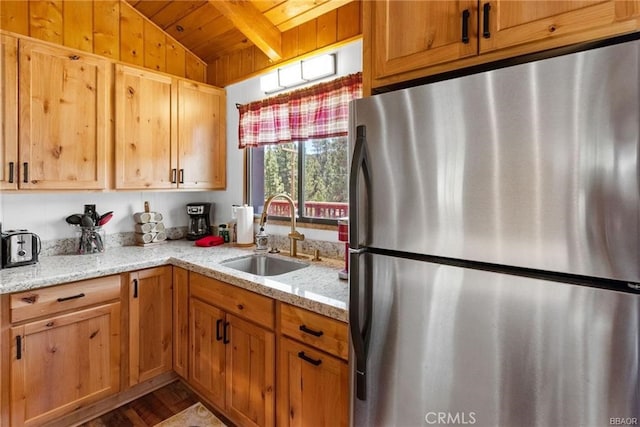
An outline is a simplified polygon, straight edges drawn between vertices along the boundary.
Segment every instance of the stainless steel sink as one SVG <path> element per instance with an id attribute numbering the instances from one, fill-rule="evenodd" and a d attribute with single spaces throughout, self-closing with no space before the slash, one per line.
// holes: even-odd
<path id="1" fill-rule="evenodd" d="M 263 254 L 254 254 L 246 256 L 222 261 L 221 265 L 241 271 L 262 276 L 273 276 L 287 273 L 307 267 L 309 264 L 302 262 L 280 258 Z"/>

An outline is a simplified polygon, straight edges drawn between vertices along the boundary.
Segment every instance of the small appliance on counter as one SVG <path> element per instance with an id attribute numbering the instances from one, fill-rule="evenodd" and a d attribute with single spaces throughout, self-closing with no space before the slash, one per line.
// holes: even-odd
<path id="1" fill-rule="evenodd" d="M 210 235 L 211 233 L 210 212 L 211 214 L 212 203 L 190 203 L 186 205 L 189 218 L 188 230 L 186 238 L 189 240 L 197 240 L 203 237 Z"/>
<path id="2" fill-rule="evenodd" d="M 1 239 L 2 243 L 1 252 L 1 267 L 4 268 L 14 267 L 37 263 L 39 254 L 41 249 L 41 242 L 39 236 L 24 229 L 10 230 L 1 233 Z"/>

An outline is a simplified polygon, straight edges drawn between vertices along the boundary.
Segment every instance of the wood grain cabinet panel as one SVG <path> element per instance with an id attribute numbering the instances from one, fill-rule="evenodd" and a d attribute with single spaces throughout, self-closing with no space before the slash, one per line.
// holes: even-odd
<path id="1" fill-rule="evenodd" d="M 34 321 L 11 328 L 11 426 L 32 426 L 44 424 L 48 421 L 120 391 L 120 301 L 66 314 Z"/>
<path id="2" fill-rule="evenodd" d="M 18 79 L 17 39 L 6 35 L 0 35 L 0 190 L 17 189 L 18 175 Z"/>
<path id="3" fill-rule="evenodd" d="M 476 0 L 456 0 L 454 1 L 378 1 L 371 3 L 375 20 L 372 40 L 374 55 L 374 77 L 379 78 L 440 63 L 452 61 L 477 54 L 477 25 Z M 463 20 L 466 20 L 468 27 L 468 38 L 466 42 L 462 40 Z M 463 16 L 466 10 L 467 16 Z"/>
<path id="4" fill-rule="evenodd" d="M 129 386 L 143 382 L 163 373 L 171 371 L 173 363 L 172 332 L 173 327 L 172 290 L 172 271 L 170 265 L 129 273 Z"/>
<path id="5" fill-rule="evenodd" d="M 167 189 L 176 188 L 177 176 L 176 123 L 175 105 L 176 101 L 176 88 L 174 78 L 155 72 L 122 65 L 116 65 L 115 87 L 116 133 L 116 147 L 115 151 L 116 163 L 115 172 L 117 189 Z"/>
<path id="6" fill-rule="evenodd" d="M 224 189 L 226 185 L 226 95 L 223 89 L 175 78 L 164 74 L 122 65 L 116 65 L 116 189 Z"/>
<path id="7" fill-rule="evenodd" d="M 190 341 L 189 384 L 235 423 L 240 426 L 273 426 L 275 422 L 275 334 L 263 326 L 273 324 L 273 300 L 197 274 L 190 273 Z M 253 323 L 248 319 L 263 319 L 266 323 Z M 262 298 L 269 300 L 270 304 L 262 305 Z M 259 298 L 255 301 L 246 294 L 251 294 Z M 258 316 L 260 309 L 265 311 Z M 250 308 L 244 311 L 245 306 Z"/>
<path id="8" fill-rule="evenodd" d="M 533 1 L 493 0 L 489 2 L 481 2 L 481 33 L 479 51 L 483 53 L 518 45 L 533 43 L 532 49 L 527 51 L 536 51 L 536 42 L 566 37 L 569 43 L 583 41 L 633 31 L 637 24 L 627 20 L 638 13 L 639 2 L 614 0 L 602 1 Z"/>
<path id="9" fill-rule="evenodd" d="M 174 353 L 173 358 L 173 368 L 176 373 L 185 379 L 188 378 L 189 336 L 189 271 L 185 269 L 173 266 L 173 349 Z"/>
<path id="10" fill-rule="evenodd" d="M 277 307 L 278 311 L 279 326 L 277 378 L 277 426 L 347 426 L 349 421 L 348 337 L 347 324 L 304 309 L 280 302 Z"/>
<path id="11" fill-rule="evenodd" d="M 371 66 L 370 71 L 365 64 L 365 73 L 370 73 L 372 87 L 378 87 L 493 61 L 567 45 L 600 39 L 636 31 L 640 28 L 640 2 L 635 0 L 537 1 L 491 0 L 465 0 L 420 2 L 399 0 L 385 0 L 363 3 L 365 63 Z"/>
<path id="12" fill-rule="evenodd" d="M 240 425 L 247 426 L 273 426 L 275 421 L 275 339 L 273 333 L 232 315 L 227 315 L 228 329 L 226 352 L 226 410 L 232 420 L 237 420 Z"/>
<path id="13" fill-rule="evenodd" d="M 178 83 L 178 105 L 179 187 L 185 188 L 226 189 L 226 92 L 222 89 L 189 81 L 181 80 Z"/>
<path id="14" fill-rule="evenodd" d="M 348 423 L 348 404 L 349 400 L 348 379 L 348 366 L 347 362 L 282 336 L 279 340 L 278 388 L 278 426 L 307 426 L 346 427 Z"/>
<path id="15" fill-rule="evenodd" d="M 19 53 L 19 100 L 20 104 L 19 125 L 19 155 L 21 168 L 19 185 L 20 189 L 104 189 L 107 185 L 106 179 L 107 159 L 106 150 L 110 132 L 110 111 L 109 106 L 110 68 L 107 60 L 81 52 L 21 39 Z"/>

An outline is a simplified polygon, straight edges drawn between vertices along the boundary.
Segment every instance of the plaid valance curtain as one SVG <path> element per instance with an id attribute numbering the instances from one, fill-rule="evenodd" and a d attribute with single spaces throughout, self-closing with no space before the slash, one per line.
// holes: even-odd
<path id="1" fill-rule="evenodd" d="M 287 143 L 304 140 L 346 136 L 348 132 L 348 107 L 349 101 L 362 97 L 362 73 L 356 73 L 335 80 L 267 99 L 239 106 L 239 148 L 264 146 L 263 145 Z"/>

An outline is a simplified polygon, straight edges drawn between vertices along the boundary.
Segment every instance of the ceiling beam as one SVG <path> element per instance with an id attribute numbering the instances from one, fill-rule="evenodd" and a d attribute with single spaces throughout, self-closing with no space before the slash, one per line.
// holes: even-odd
<path id="1" fill-rule="evenodd" d="M 282 39 L 280 30 L 269 21 L 251 2 L 244 0 L 209 0 L 209 3 L 233 23 L 236 28 L 242 33 L 273 61 L 277 61 L 282 59 L 281 40 Z"/>

